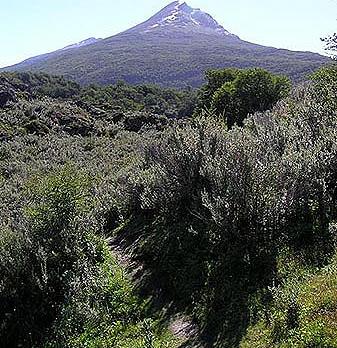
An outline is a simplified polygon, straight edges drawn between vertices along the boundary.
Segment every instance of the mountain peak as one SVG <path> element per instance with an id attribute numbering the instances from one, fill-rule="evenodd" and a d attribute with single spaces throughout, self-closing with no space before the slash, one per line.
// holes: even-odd
<path id="1" fill-rule="evenodd" d="M 75 48 L 77 48 L 85 46 L 90 45 L 99 41 L 103 39 L 99 38 L 90 37 L 90 38 L 83 40 L 74 44 L 71 44 L 61 49 L 62 50 L 67 50 Z"/>
<path id="2" fill-rule="evenodd" d="M 153 32 L 162 29 L 167 30 L 172 29 L 185 30 L 202 33 L 213 34 L 224 36 L 229 36 L 237 39 L 236 35 L 232 34 L 219 24 L 212 16 L 198 8 L 193 8 L 184 1 L 174 1 L 165 7 L 145 22 L 127 31 L 128 32 L 138 32 L 142 33 Z"/>

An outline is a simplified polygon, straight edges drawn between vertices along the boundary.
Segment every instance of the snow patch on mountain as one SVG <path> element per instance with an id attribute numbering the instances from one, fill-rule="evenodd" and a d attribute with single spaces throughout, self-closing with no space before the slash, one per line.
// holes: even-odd
<path id="1" fill-rule="evenodd" d="M 211 34 L 215 34 L 223 36 L 227 36 L 237 38 L 237 36 L 224 29 L 212 16 L 200 9 L 191 7 L 184 1 L 181 0 L 173 2 L 164 8 L 145 22 L 128 31 L 136 31 L 142 33 L 153 32 L 151 31 L 162 29 L 167 30 L 171 29 L 186 30 Z"/>
<path id="2" fill-rule="evenodd" d="M 103 39 L 97 38 L 99 39 L 92 37 L 74 44 L 69 45 L 59 50 L 62 51 L 77 48 L 83 47 L 89 45 L 90 45 L 99 41 Z"/>

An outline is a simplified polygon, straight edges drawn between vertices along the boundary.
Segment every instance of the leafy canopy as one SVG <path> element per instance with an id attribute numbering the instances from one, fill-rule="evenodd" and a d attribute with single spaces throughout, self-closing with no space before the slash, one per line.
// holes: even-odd
<path id="1" fill-rule="evenodd" d="M 224 119 L 230 129 L 235 124 L 242 125 L 245 118 L 250 114 L 260 111 L 265 111 L 271 108 L 281 99 L 285 97 L 289 94 L 291 87 L 290 80 L 284 76 L 275 75 L 263 69 L 257 68 L 243 70 L 235 69 L 211 70 L 206 73 L 207 84 L 202 89 L 200 95 L 201 106 L 213 109 L 217 115 L 221 115 Z"/>

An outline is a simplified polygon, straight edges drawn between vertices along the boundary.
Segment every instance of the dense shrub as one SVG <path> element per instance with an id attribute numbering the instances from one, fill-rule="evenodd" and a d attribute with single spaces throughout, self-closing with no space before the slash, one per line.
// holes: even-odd
<path id="1" fill-rule="evenodd" d="M 147 85 L 132 86 L 121 81 L 113 85 L 102 87 L 93 85 L 82 89 L 81 93 L 78 97 L 78 102 L 91 110 L 95 113 L 95 108 L 100 110 L 126 112 L 134 112 L 141 111 L 154 114 L 161 115 L 171 118 L 182 118 L 192 115 L 195 105 L 196 99 L 196 95 L 194 91 L 190 90 L 180 91 L 172 89 L 164 89 L 157 86 Z"/>
<path id="2" fill-rule="evenodd" d="M 32 203 L 27 207 L 28 220 L 22 230 L 9 231 L 1 233 L 1 302 L 4 306 L 1 312 L 1 341 L 7 346 L 27 346 L 42 339 L 44 332 L 54 320 L 59 307 L 63 302 L 70 283 L 79 266 L 84 263 L 90 264 L 97 257 L 98 249 L 90 238 L 90 230 L 81 226 L 81 210 L 86 199 L 84 178 L 68 173 L 55 175 L 44 181 L 36 182 L 35 188 L 30 188 Z"/>
<path id="3" fill-rule="evenodd" d="M 228 132 L 216 121 L 205 118 L 197 119 L 186 125 L 170 128 L 160 142 L 154 142 L 145 152 L 142 166 L 130 178 L 123 197 L 131 197 L 128 225 L 124 227 L 125 234 L 139 241 L 139 255 L 152 271 L 155 279 L 159 279 L 169 298 L 174 299 L 179 308 L 184 308 L 195 315 L 203 329 L 205 339 L 220 347 L 234 347 L 238 345 L 250 319 L 251 299 L 278 281 L 277 270 L 277 258 L 280 251 L 286 247 L 302 257 L 305 264 L 318 267 L 326 263 L 333 252 L 334 245 L 329 223 L 335 220 L 336 190 L 336 112 L 332 106 L 333 97 L 326 100 L 326 95 L 314 85 L 300 88 L 270 112 L 258 113 L 246 120 L 244 128 L 235 127 Z M 271 299 L 267 289 L 262 297 Z"/>

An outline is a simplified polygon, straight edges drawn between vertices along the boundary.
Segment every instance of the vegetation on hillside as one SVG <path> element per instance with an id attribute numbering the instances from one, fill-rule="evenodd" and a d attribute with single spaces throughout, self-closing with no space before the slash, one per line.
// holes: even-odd
<path id="1" fill-rule="evenodd" d="M 304 81 L 313 71 L 330 62 L 329 58 L 316 53 L 306 52 L 297 52 L 258 45 L 237 39 L 228 38 L 217 35 L 209 35 L 201 33 L 192 33 L 169 28 L 147 33 L 128 32 L 119 34 L 103 40 L 97 43 L 73 50 L 57 51 L 47 56 L 34 58 L 4 69 L 10 71 L 24 71 L 43 72 L 51 74 L 64 75 L 82 85 L 88 85 L 94 83 L 101 85 L 116 84 L 119 80 L 123 80 L 130 84 L 156 84 L 166 87 L 184 88 L 188 87 L 199 88 L 204 82 L 204 72 L 209 69 L 228 68 L 254 68 L 259 67 L 270 71 L 276 74 L 286 75 L 294 81 Z"/>
<path id="2" fill-rule="evenodd" d="M 335 333 L 337 300 L 336 273 L 337 169 L 337 102 L 336 65 L 318 70 L 307 84 L 290 89 L 288 80 L 260 70 L 226 70 L 207 72 L 208 83 L 198 92 L 167 90 L 152 86 L 130 86 L 124 83 L 103 87 L 94 86 L 82 87 L 63 78 L 41 74 L 0 74 L 0 342 L 7 347 L 68 348 L 87 347 L 156 348 L 203 345 L 207 347 L 242 348 L 254 347 L 269 348 L 337 348 Z M 191 317 L 199 329 L 195 341 L 183 342 L 168 329 L 171 313 L 183 313 Z M 117 239 L 143 268 L 135 284 L 108 246 L 111 238 Z M 230 87 L 233 91 L 229 102 L 225 91 Z"/>

